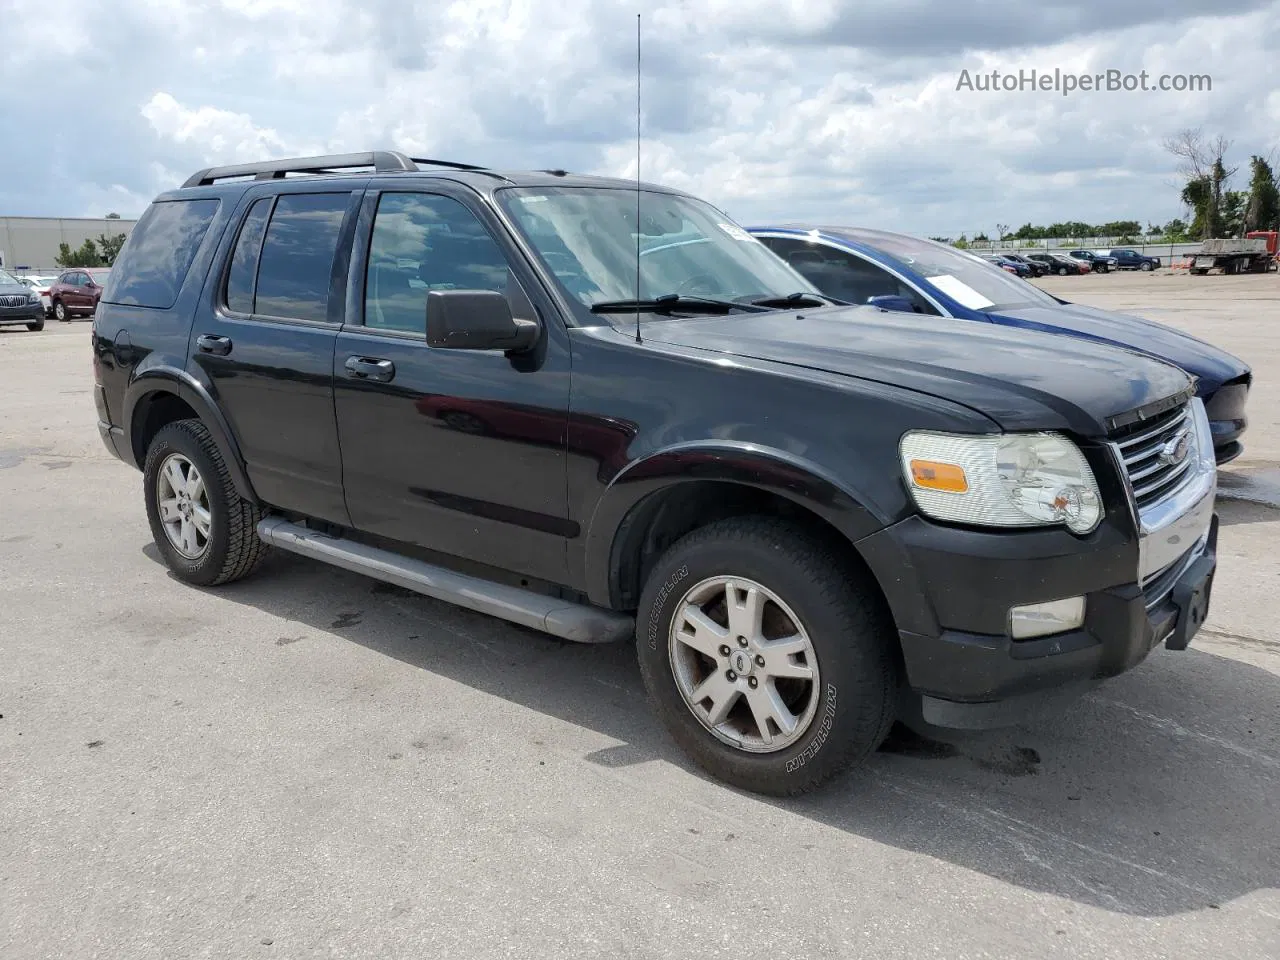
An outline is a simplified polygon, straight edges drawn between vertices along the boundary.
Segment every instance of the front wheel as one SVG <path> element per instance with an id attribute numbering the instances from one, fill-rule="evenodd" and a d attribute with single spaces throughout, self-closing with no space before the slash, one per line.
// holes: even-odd
<path id="1" fill-rule="evenodd" d="M 1150 272 L 1153 268 L 1152 264 L 1148 262 L 1143 262 L 1140 266 L 1140 270 L 1144 272 Z"/>
<path id="2" fill-rule="evenodd" d="M 238 495 L 220 451 L 206 427 L 198 419 L 177 421 L 162 428 L 151 442 L 144 467 L 144 488 L 148 518 L 156 545 L 170 570 L 182 580 L 207 587 L 237 580 L 254 570 L 265 556 L 268 548 L 258 537 L 255 528 L 262 515 L 258 507 Z"/>
<path id="3" fill-rule="evenodd" d="M 1070 273 L 1066 267 L 1059 267 L 1057 271 L 1058 275 L 1062 276 L 1066 276 Z"/>
<path id="4" fill-rule="evenodd" d="M 27 323 L 26 326 L 29 331 L 36 332 L 43 330 L 45 325 L 45 321 L 42 317 L 41 319 Z"/>
<path id="5" fill-rule="evenodd" d="M 892 625 L 872 584 L 835 551 L 794 525 L 773 518 L 749 517 L 720 521 L 689 534 L 670 548 L 648 575 L 637 618 L 638 654 L 642 678 L 662 723 L 680 746 L 704 769 L 734 786 L 770 795 L 796 795 L 813 789 L 874 751 L 886 736 L 892 722 L 898 681 Z"/>

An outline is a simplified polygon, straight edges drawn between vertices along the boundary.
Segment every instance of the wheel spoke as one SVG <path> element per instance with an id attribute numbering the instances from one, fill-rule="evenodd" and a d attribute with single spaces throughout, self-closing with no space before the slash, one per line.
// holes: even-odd
<path id="1" fill-rule="evenodd" d="M 677 632 L 677 638 L 684 644 L 713 659 L 719 660 L 719 650 L 728 636 L 728 631 L 709 618 L 699 607 L 692 603 L 686 603 L 680 611 L 681 622 Z"/>
<path id="2" fill-rule="evenodd" d="M 180 534 L 183 550 L 190 554 L 195 554 L 197 551 L 196 530 L 195 525 L 190 518 L 184 516 L 181 521 Z"/>
<path id="3" fill-rule="evenodd" d="M 184 491 L 186 486 L 186 480 L 182 472 L 181 466 L 176 458 L 167 461 L 164 468 L 166 479 L 174 494 L 178 494 Z"/>
<path id="4" fill-rule="evenodd" d="M 193 501 L 198 501 L 202 495 L 204 490 L 203 480 L 201 476 L 194 467 L 191 467 L 187 479 L 187 493 Z"/>
<path id="5" fill-rule="evenodd" d="M 762 635 L 763 614 L 766 598 L 762 591 L 756 586 L 740 586 L 736 581 L 730 581 L 726 586 L 726 600 L 729 629 L 733 635 L 754 638 Z"/>
<path id="6" fill-rule="evenodd" d="M 198 532 L 206 539 L 209 537 L 211 528 L 211 515 L 209 510 L 203 507 L 197 506 L 193 508 L 193 521 Z"/>
<path id="7" fill-rule="evenodd" d="M 181 515 L 178 506 L 178 500 L 175 498 L 170 498 L 159 501 L 159 508 L 161 516 L 163 522 L 168 523 L 177 522 L 181 520 Z"/>
<path id="8" fill-rule="evenodd" d="M 798 720 L 782 700 L 772 683 L 767 683 L 747 693 L 747 702 L 759 731 L 760 737 L 765 744 L 770 744 L 773 739 L 773 734 L 767 721 L 773 720 L 783 737 L 790 736 L 795 730 Z"/>
<path id="9" fill-rule="evenodd" d="M 722 672 L 716 671 L 695 688 L 690 697 L 691 702 L 699 705 L 706 699 L 711 699 L 711 706 L 707 713 L 707 722 L 714 726 L 723 722 L 741 694 L 740 690 L 726 679 Z"/>
<path id="10" fill-rule="evenodd" d="M 780 678 L 811 679 L 813 675 L 812 668 L 806 664 L 796 662 L 793 658 L 800 654 L 807 654 L 810 648 L 808 641 L 799 635 L 795 635 L 770 642 L 764 646 L 765 669 L 771 677 Z"/>

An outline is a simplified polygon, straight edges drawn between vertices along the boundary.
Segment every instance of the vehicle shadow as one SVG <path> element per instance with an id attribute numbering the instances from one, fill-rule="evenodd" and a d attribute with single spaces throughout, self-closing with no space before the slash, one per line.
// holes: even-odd
<path id="1" fill-rule="evenodd" d="M 1142 667 L 1105 685 L 1056 719 L 949 743 L 921 739 L 900 728 L 869 762 L 817 793 L 794 800 L 759 799 L 781 810 L 884 844 L 926 855 L 1025 888 L 1123 914 L 1156 917 L 1215 907 L 1255 891 L 1280 887 L 1280 676 L 1248 664 L 1193 650 L 1178 654 L 1158 649 Z M 215 595 L 362 645 L 372 651 L 544 714 L 599 732 L 620 743 L 585 756 L 588 762 L 616 768 L 662 761 L 708 780 L 669 740 L 648 708 L 630 644 L 577 645 L 299 557 L 276 552 L 253 578 L 213 590 Z M 143 551 L 158 564 L 161 558 L 150 543 Z"/>

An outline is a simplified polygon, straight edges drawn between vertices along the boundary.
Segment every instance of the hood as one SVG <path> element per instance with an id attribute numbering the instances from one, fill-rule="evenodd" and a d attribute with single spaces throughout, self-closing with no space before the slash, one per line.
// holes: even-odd
<path id="1" fill-rule="evenodd" d="M 1055 306 L 1026 305 L 992 311 L 991 316 L 1010 320 L 1027 329 L 1066 333 L 1128 348 L 1175 364 L 1200 379 L 1200 393 L 1212 392 L 1228 380 L 1249 372 L 1249 367 L 1236 357 L 1212 345 L 1156 321 L 1077 304 L 1064 304 Z"/>
<path id="2" fill-rule="evenodd" d="M 0 282 L 0 296 L 7 296 L 19 294 L 26 294 L 35 292 L 32 288 L 20 283 L 16 283 Z"/>
<path id="3" fill-rule="evenodd" d="M 951 319 L 854 306 L 814 310 L 663 321 L 645 324 L 645 339 L 830 372 L 898 386 L 965 405 L 989 417 L 1005 429 L 1063 429 L 1088 437 L 1106 433 L 1106 419 L 1189 390 L 1190 381 L 1180 369 L 1161 361 L 1094 342 L 998 326 L 956 322 Z"/>

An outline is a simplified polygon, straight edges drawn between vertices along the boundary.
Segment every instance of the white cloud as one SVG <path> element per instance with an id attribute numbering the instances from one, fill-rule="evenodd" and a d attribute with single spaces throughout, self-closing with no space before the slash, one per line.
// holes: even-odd
<path id="1" fill-rule="evenodd" d="M 1104 19 L 1083 3 L 1048 0 L 1013 17 L 1005 4 L 936 0 L 664 0 L 645 7 L 643 176 L 704 196 L 744 220 L 815 218 L 953 235 L 1031 220 L 1167 219 L 1179 213 L 1171 163 L 1159 141 L 1181 127 L 1200 125 L 1236 140 L 1237 162 L 1278 147 L 1275 49 L 1280 48 L 1280 1 L 1242 0 L 1233 16 L 1204 18 L 1191 0 L 1117 7 Z M 0 154 L 0 212 L 75 214 L 113 198 L 137 204 L 206 164 L 321 151 L 388 148 L 504 167 L 550 167 L 624 175 L 634 174 L 634 8 L 603 0 L 133 0 L 101 3 L 92 38 L 81 38 L 77 53 L 50 64 L 37 44 L 0 62 L 4 90 L 40 88 L 32 107 L 10 98 L 0 105 L 0 123 L 35 123 L 49 103 L 85 105 L 79 143 L 47 127 Z M 1213 92 L 1201 94 L 957 92 L 959 71 L 1028 68 L 1213 74 Z M 0 19 L 36 36 L 51 23 L 81 23 L 74 0 L 0 1 Z"/>

